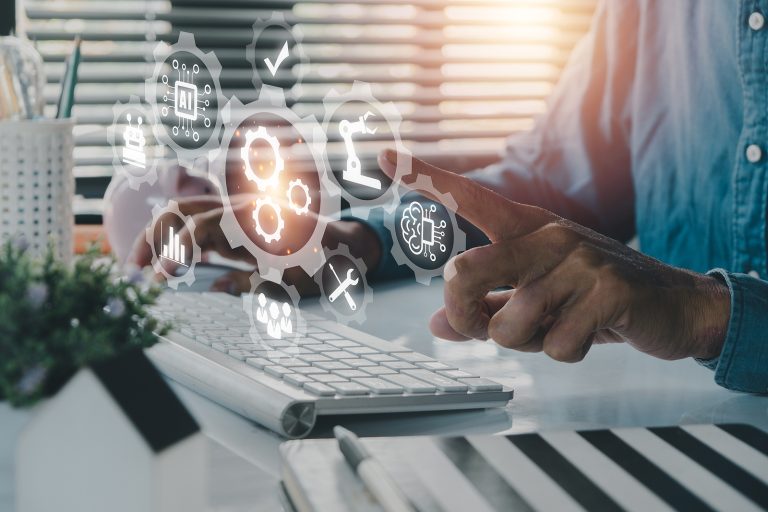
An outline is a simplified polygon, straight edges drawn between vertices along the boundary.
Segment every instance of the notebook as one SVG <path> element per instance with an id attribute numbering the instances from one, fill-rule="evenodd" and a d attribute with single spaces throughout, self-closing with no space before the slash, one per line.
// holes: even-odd
<path id="1" fill-rule="evenodd" d="M 420 512 L 571 510 L 628 510 L 632 511 L 699 510 L 768 510 L 768 434 L 752 426 L 737 424 L 723 424 L 549 432 L 502 436 L 366 438 L 362 440 Z M 381 512 L 381 509 L 343 459 L 334 439 L 288 441 L 281 446 L 284 489 L 294 508 L 300 512 Z"/>

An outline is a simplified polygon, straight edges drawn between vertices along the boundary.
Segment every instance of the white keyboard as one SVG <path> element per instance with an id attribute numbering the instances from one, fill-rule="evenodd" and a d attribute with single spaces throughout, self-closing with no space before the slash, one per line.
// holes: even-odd
<path id="1" fill-rule="evenodd" d="M 164 293 L 152 311 L 157 318 L 173 322 L 174 330 L 148 352 L 162 373 L 184 385 L 288 437 L 304 437 L 311 431 L 318 415 L 471 409 L 504 406 L 512 397 L 512 390 L 497 383 L 390 342 L 385 341 L 326 319 L 302 313 L 306 325 L 299 326 L 300 336 L 290 340 L 269 340 L 268 347 L 254 342 L 250 334 L 251 325 L 242 305 L 242 300 L 222 293 Z"/>

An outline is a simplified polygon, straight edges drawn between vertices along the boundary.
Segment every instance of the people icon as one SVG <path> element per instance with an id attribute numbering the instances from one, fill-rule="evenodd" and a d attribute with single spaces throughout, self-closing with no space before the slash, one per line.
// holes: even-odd
<path id="1" fill-rule="evenodd" d="M 290 304 L 284 301 L 281 305 L 276 301 L 267 298 L 264 293 L 258 293 L 257 298 L 258 306 L 256 310 L 256 321 L 266 326 L 266 331 L 269 336 L 275 339 L 282 339 L 283 335 L 293 333 L 294 328 L 294 324 L 291 317 L 293 310 Z"/>

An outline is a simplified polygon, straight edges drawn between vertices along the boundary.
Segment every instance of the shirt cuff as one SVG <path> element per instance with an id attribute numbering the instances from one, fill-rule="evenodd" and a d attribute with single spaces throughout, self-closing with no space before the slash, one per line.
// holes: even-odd
<path id="1" fill-rule="evenodd" d="M 696 360 L 701 364 L 715 370 L 714 380 L 718 385 L 734 390 L 757 393 L 768 393 L 768 282 L 740 273 L 732 273 L 722 269 L 712 269 L 707 274 L 721 279 L 729 288 L 731 299 L 731 314 L 726 336 L 720 356 L 709 360 Z"/>

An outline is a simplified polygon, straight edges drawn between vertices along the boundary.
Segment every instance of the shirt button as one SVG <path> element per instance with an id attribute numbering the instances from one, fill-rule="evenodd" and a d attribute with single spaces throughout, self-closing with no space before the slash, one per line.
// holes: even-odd
<path id="1" fill-rule="evenodd" d="M 750 144 L 746 149 L 746 157 L 748 161 L 752 163 L 756 163 L 760 161 L 762 157 L 762 151 L 760 147 L 755 144 Z"/>
<path id="2" fill-rule="evenodd" d="M 765 22 L 765 18 L 761 13 L 756 11 L 756 12 L 751 13 L 748 19 L 748 23 L 751 29 L 755 31 L 761 30 L 764 26 Z"/>
<path id="3" fill-rule="evenodd" d="M 755 270 L 751 270 L 746 274 L 749 275 L 751 277 L 758 279 L 760 278 L 760 273 Z"/>

